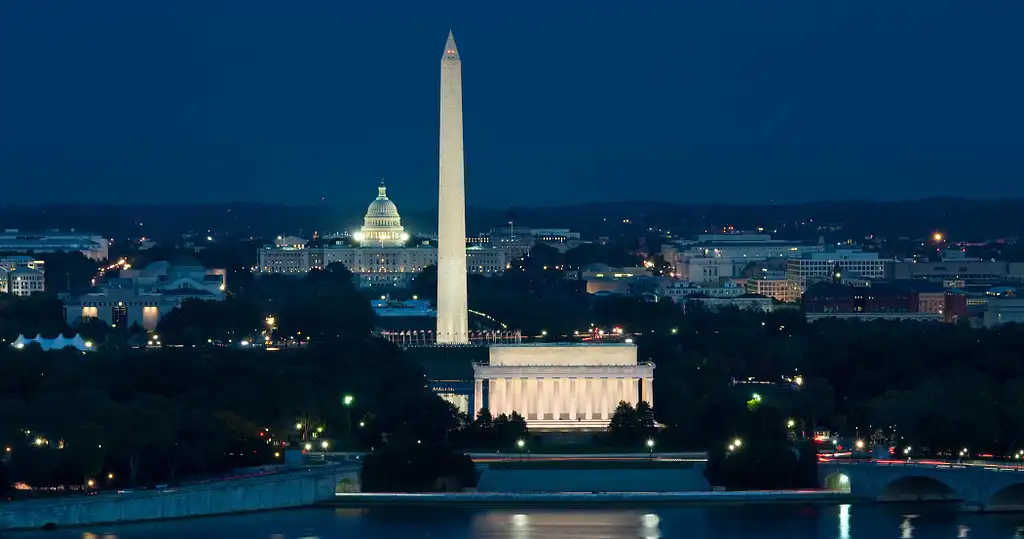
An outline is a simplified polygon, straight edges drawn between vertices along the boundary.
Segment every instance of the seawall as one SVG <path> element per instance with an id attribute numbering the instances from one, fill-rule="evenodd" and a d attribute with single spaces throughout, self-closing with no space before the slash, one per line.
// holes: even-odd
<path id="1" fill-rule="evenodd" d="M 96 495 L 15 502 L 0 504 L 0 530 L 37 529 L 46 526 L 70 527 L 96 524 L 136 522 L 152 520 L 197 517 L 305 506 L 332 499 L 340 491 L 359 492 L 359 468 L 350 466 L 322 466 L 256 477 L 186 486 L 178 488 L 117 493 L 101 493 Z"/>
<path id="2" fill-rule="evenodd" d="M 848 493 L 831 490 L 783 490 L 779 491 L 738 491 L 591 493 L 499 493 L 487 492 L 410 494 L 398 493 L 339 493 L 328 501 L 320 502 L 320 505 L 339 507 L 396 506 L 429 506 L 434 505 L 459 506 L 514 507 L 601 507 L 639 505 L 645 506 L 678 505 L 777 503 L 831 503 L 850 502 L 856 499 Z"/>
<path id="3" fill-rule="evenodd" d="M 543 469 L 484 469 L 480 476 L 477 489 L 481 492 L 526 493 L 546 492 L 550 493 L 559 492 L 659 492 L 708 491 L 712 488 L 703 474 L 704 465 L 689 468 L 663 469 L 597 469 L 575 470 Z"/>

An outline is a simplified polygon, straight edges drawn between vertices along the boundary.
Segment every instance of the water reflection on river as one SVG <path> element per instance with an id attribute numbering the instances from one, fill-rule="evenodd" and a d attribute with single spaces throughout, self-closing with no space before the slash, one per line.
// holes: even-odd
<path id="1" fill-rule="evenodd" d="M 303 538 L 336 539 L 394 539 L 417 538 L 456 539 L 675 539 L 947 539 L 962 538 L 985 539 L 1024 538 L 1024 515 L 976 515 L 955 513 L 950 506 L 923 506 L 843 505 L 831 506 L 733 506 L 595 510 L 491 509 L 434 508 L 312 509 L 120 526 L 95 526 L 84 529 L 13 534 L 22 539 L 116 539 L 225 538 L 296 539 Z"/>

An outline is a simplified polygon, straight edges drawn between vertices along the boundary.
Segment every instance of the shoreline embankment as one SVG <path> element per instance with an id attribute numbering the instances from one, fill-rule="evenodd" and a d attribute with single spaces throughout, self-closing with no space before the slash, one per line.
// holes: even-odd
<path id="1" fill-rule="evenodd" d="M 548 492 L 524 493 L 480 492 L 411 494 L 407 493 L 339 493 L 333 499 L 320 502 L 318 506 L 341 507 L 429 506 L 528 507 L 546 507 L 631 506 L 640 505 L 650 507 L 705 505 L 797 503 L 846 503 L 858 500 L 847 492 L 823 490 L 726 491 L 640 492 L 600 492 L 560 493 Z"/>

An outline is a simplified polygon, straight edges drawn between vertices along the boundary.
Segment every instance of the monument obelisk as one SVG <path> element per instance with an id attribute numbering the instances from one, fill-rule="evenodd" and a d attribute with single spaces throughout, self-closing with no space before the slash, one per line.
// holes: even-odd
<path id="1" fill-rule="evenodd" d="M 439 186 L 438 262 L 437 267 L 437 317 L 436 340 L 438 344 L 469 344 L 468 316 L 465 205 L 461 62 L 452 33 L 449 32 L 441 62 L 440 95 Z"/>

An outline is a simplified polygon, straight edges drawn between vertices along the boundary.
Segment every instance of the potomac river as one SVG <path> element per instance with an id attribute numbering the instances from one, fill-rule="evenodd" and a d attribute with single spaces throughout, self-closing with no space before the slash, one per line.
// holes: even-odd
<path id="1" fill-rule="evenodd" d="M 333 539 L 395 539 L 418 538 L 447 539 L 636 539 L 895 539 L 908 538 L 931 539 L 999 539 L 1024 538 L 1024 515 L 988 515 L 956 513 L 950 505 L 821 504 L 817 505 L 733 505 L 640 509 L 567 509 L 405 508 L 387 507 L 363 509 L 312 508 L 243 515 L 112 526 L 102 525 L 52 531 L 5 533 L 4 538 L 39 539 L 215 539 L 295 539 L 306 538 Z"/>

